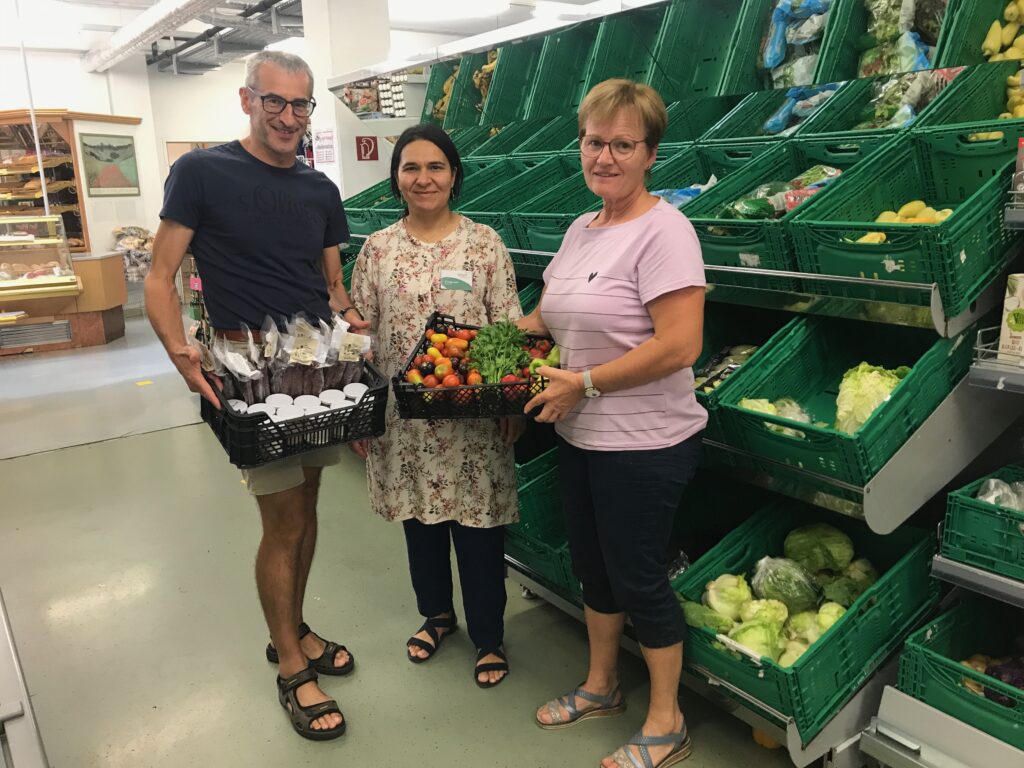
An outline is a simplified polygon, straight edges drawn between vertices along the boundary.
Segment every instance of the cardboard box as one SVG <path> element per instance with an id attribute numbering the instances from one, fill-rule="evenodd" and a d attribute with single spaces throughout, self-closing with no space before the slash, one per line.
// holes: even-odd
<path id="1" fill-rule="evenodd" d="M 1024 274 L 1010 274 L 1007 279 L 1007 286 L 1005 296 L 997 359 L 1018 364 L 1024 363 Z"/>

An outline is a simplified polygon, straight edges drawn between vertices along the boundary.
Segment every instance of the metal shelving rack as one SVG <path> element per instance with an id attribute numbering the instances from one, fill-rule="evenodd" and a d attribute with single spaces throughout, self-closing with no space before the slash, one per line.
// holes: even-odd
<path id="1" fill-rule="evenodd" d="M 17 651 L 2 594 L 0 592 L 0 766 L 9 766 L 13 768 L 45 768 L 49 766 L 34 716 L 30 696 L 22 673 Z"/>

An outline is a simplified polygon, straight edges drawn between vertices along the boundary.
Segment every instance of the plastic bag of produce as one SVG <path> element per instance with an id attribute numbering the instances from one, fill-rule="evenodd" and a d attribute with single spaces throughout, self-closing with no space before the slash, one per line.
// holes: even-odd
<path id="1" fill-rule="evenodd" d="M 932 53 L 928 45 L 921 41 L 920 37 L 914 32 L 907 32 L 900 36 L 896 48 L 896 63 L 902 73 L 928 69 L 930 65 L 929 57 Z"/>
<path id="2" fill-rule="evenodd" d="M 778 0 L 771 16 L 763 57 L 764 69 L 775 69 L 785 60 L 787 44 L 787 33 L 790 27 L 799 26 L 801 22 L 813 16 L 827 13 L 830 9 L 831 0 Z"/>
<path id="3" fill-rule="evenodd" d="M 777 600 L 785 604 L 790 614 L 797 614 L 805 611 L 816 610 L 821 600 L 821 593 L 808 572 L 795 561 L 790 559 L 765 557 L 757 562 L 751 584 L 754 593 L 758 598 L 768 600 Z"/>
<path id="4" fill-rule="evenodd" d="M 1024 512 L 1024 483 L 1018 482 L 1011 484 L 996 478 L 990 478 L 984 481 L 977 494 L 976 498 L 982 501 L 1018 511 Z"/>
<path id="5" fill-rule="evenodd" d="M 822 164 L 818 164 L 808 169 L 790 181 L 790 183 L 793 189 L 802 189 L 816 187 L 823 187 L 837 178 L 841 175 L 842 171 L 836 168 Z"/>
<path id="6" fill-rule="evenodd" d="M 254 379 L 252 385 L 252 394 L 255 403 L 264 402 L 271 393 L 270 375 L 266 358 L 263 353 L 262 346 L 255 342 L 251 329 L 246 329 L 249 359 L 254 369 L 259 372 L 259 376 Z"/>
<path id="7" fill-rule="evenodd" d="M 718 180 L 716 176 L 712 175 L 706 184 L 695 184 L 686 188 L 676 189 L 664 189 L 653 191 L 650 194 L 660 197 L 673 206 L 679 208 L 690 202 L 704 192 L 716 185 Z"/>
<path id="8" fill-rule="evenodd" d="M 805 20 L 791 24 L 786 31 L 786 43 L 794 46 L 805 46 L 817 41 L 822 38 L 830 16 L 830 11 L 813 15 Z"/>
<path id="9" fill-rule="evenodd" d="M 816 52 L 797 58 L 771 70 L 771 74 L 774 88 L 783 88 L 812 83 L 819 56 Z"/>

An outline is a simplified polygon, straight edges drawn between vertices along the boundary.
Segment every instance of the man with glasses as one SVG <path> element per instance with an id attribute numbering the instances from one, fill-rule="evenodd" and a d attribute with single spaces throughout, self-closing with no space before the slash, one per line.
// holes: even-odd
<path id="1" fill-rule="evenodd" d="M 164 205 L 154 245 L 152 270 L 146 281 L 146 305 L 151 322 L 172 361 L 190 388 L 217 405 L 217 399 L 201 371 L 199 353 L 186 342 L 174 277 L 190 247 L 201 275 L 209 318 L 217 334 L 237 342 L 245 341 L 247 328 L 257 337 L 267 315 L 281 323 L 296 315 L 330 320 L 332 304 L 357 331 L 367 328 L 342 283 L 339 247 L 349 235 L 339 190 L 328 178 L 297 160 L 296 152 L 314 108 L 312 71 L 301 58 L 286 53 L 263 51 L 248 59 L 245 85 L 239 89 L 241 107 L 251 120 L 247 137 L 215 148 L 190 152 L 174 163 L 166 182 Z M 352 671 L 355 659 L 343 646 L 322 639 L 303 622 L 303 601 L 317 534 L 316 506 L 322 468 L 339 462 L 341 453 L 337 447 L 293 457 L 243 472 L 248 489 L 256 498 L 264 529 L 256 560 L 257 588 L 272 642 L 265 650 L 268 660 L 279 663 L 278 696 L 299 735 L 321 741 L 341 736 L 346 726 L 341 710 L 318 686 L 316 674 L 342 675 Z"/>

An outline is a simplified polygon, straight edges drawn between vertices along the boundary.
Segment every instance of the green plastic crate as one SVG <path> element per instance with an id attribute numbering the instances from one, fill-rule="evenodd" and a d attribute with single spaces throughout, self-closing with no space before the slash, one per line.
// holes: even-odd
<path id="1" fill-rule="evenodd" d="M 688 143 L 696 141 L 736 107 L 743 98 L 739 96 L 710 96 L 673 102 L 667 105 L 668 121 L 668 128 L 662 140 L 662 145 Z"/>
<path id="2" fill-rule="evenodd" d="M 952 0 L 947 11 L 948 34 L 941 40 L 935 66 L 948 67 L 987 63 L 987 58 L 982 53 L 982 43 L 993 22 L 997 20 L 1002 24 L 1006 23 L 1003 14 L 1008 3 L 1001 0 Z"/>
<path id="3" fill-rule="evenodd" d="M 770 79 L 760 65 L 762 42 L 766 34 L 774 3 L 769 0 L 745 0 L 742 7 L 739 21 L 728 54 L 724 76 L 719 93 L 729 95 L 746 94 L 772 87 Z"/>
<path id="4" fill-rule="evenodd" d="M 1024 512 L 979 500 L 976 496 L 983 483 L 990 478 L 1000 479 L 1008 483 L 1024 481 L 1024 466 L 1011 465 L 949 494 L 941 548 L 942 554 L 949 559 L 1008 577 L 1024 581 Z"/>
<path id="5" fill-rule="evenodd" d="M 742 18 L 743 0 L 718 0 L 711 7 L 703 0 L 674 0 L 667 8 L 654 48 L 653 67 L 646 82 L 656 89 L 664 100 L 689 99 L 694 95 L 714 96 L 720 93 L 729 57 L 730 43 Z M 694 51 L 700 51 L 700 56 L 694 56 Z"/>
<path id="6" fill-rule="evenodd" d="M 535 309 L 541 297 L 544 286 L 543 282 L 534 280 L 527 284 L 518 294 L 521 307 L 524 315 L 527 315 Z"/>
<path id="7" fill-rule="evenodd" d="M 487 52 L 464 55 L 459 63 L 459 71 L 451 91 L 449 103 L 442 126 L 448 131 L 479 125 L 483 103 L 483 96 L 473 81 L 473 74 L 487 63 Z"/>
<path id="8" fill-rule="evenodd" d="M 575 114 L 586 92 L 585 88 L 599 28 L 600 21 L 592 21 L 550 32 L 545 38 L 534 84 L 529 97 L 529 103 L 524 116 L 528 118 L 566 116 Z"/>
<path id="9" fill-rule="evenodd" d="M 354 259 L 342 265 L 342 274 L 343 284 L 346 290 L 347 291 L 351 291 L 351 285 L 352 275 L 356 263 Z"/>
<path id="10" fill-rule="evenodd" d="M 705 264 L 735 267 L 750 267 L 788 271 L 795 269 L 795 260 L 788 225 L 799 212 L 798 208 L 777 219 L 750 221 L 729 220 L 718 217 L 721 208 L 768 181 L 788 181 L 820 162 L 845 170 L 860 160 L 860 153 L 836 151 L 828 145 L 794 139 L 774 144 L 771 149 L 732 174 L 688 205 L 686 211 L 700 239 Z M 713 278 L 717 284 L 768 288 L 778 290 L 797 290 L 796 281 L 788 278 L 762 277 L 743 274 L 719 273 Z M 816 196 L 831 195 L 834 182 Z"/>
<path id="11" fill-rule="evenodd" d="M 822 45 L 816 74 L 819 83 L 840 80 L 849 80 L 859 76 L 860 57 L 864 49 L 862 40 L 867 34 L 867 28 L 870 18 L 862 0 L 837 0 L 833 5 Z M 952 0 L 947 7 L 943 20 L 938 42 L 932 55 L 933 65 L 938 61 L 944 48 L 953 40 L 951 30 L 953 19 L 959 17 L 958 0 Z M 950 61 L 937 66 L 950 67 L 955 66 Z M 999 18 L 1002 19 L 1002 8 L 999 8 Z M 981 51 L 981 39 L 977 48 Z M 895 72 L 883 73 L 876 74 L 896 74 Z"/>
<path id="12" fill-rule="evenodd" d="M 581 596 L 581 588 L 572 570 L 571 561 L 564 525 L 557 462 L 519 486 L 520 522 L 505 526 L 505 554 L 531 572 L 543 584 L 562 596 L 579 604 Z M 553 455 L 545 454 L 533 461 L 538 464 L 553 463 Z"/>
<path id="13" fill-rule="evenodd" d="M 527 138 L 510 153 L 515 156 L 562 153 L 572 151 L 578 153 L 578 122 L 576 116 L 562 116 L 553 118 L 545 118 L 543 123 L 534 134 Z"/>
<path id="14" fill-rule="evenodd" d="M 522 172 L 472 198 L 463 196 L 454 208 L 474 221 L 490 226 L 499 233 L 508 248 L 519 248 L 522 244 L 512 222 L 511 211 L 532 198 L 541 190 L 550 188 L 578 172 L 578 167 L 570 158 L 563 156 L 554 156 L 544 159 L 524 159 L 516 162 L 525 168 Z"/>
<path id="15" fill-rule="evenodd" d="M 934 331 L 830 318 L 802 318 L 764 347 L 765 358 L 755 368 L 743 367 L 733 377 L 732 386 L 720 396 L 729 443 L 750 453 L 862 487 L 883 467 L 959 382 L 970 366 L 972 330 L 951 339 L 935 339 Z M 843 374 L 863 361 L 890 369 L 910 365 L 911 370 L 853 436 L 832 428 L 836 414 L 836 400 Z M 738 404 L 742 398 L 777 400 L 782 397 L 793 397 L 815 421 L 830 426 L 816 426 L 743 409 Z M 803 437 L 772 431 L 774 426 L 802 432 Z"/>
<path id="16" fill-rule="evenodd" d="M 511 122 L 498 129 L 496 133 L 468 153 L 465 157 L 499 157 L 509 155 L 519 146 L 532 137 L 550 121 L 544 119 L 537 118 L 533 119 Z"/>
<path id="17" fill-rule="evenodd" d="M 982 64 L 968 68 L 952 82 L 936 100 L 912 125 L 912 130 L 917 131 L 939 127 L 950 128 L 962 124 L 992 123 L 991 131 L 1005 127 L 1019 135 L 1024 131 L 1024 119 L 999 120 L 997 116 L 1007 111 L 1006 78 L 1020 71 L 1021 62 L 1009 61 Z"/>
<path id="18" fill-rule="evenodd" d="M 870 109 L 869 104 L 875 95 L 876 83 L 883 82 L 888 78 L 865 78 L 848 82 L 816 112 L 806 119 L 800 130 L 801 137 L 823 138 L 838 144 L 848 141 L 856 142 L 863 152 L 869 152 L 881 147 L 901 132 L 902 128 L 853 129 L 863 118 L 863 112 Z"/>
<path id="19" fill-rule="evenodd" d="M 345 212 L 350 233 L 368 235 L 382 228 L 382 219 L 374 209 L 378 205 L 394 201 L 390 185 L 390 179 L 385 179 L 347 199 L 344 203 Z"/>
<path id="20" fill-rule="evenodd" d="M 728 347 L 747 345 L 763 346 L 777 333 L 784 333 L 788 325 L 799 320 L 784 313 L 765 309 L 709 303 L 705 308 L 703 330 L 702 353 L 692 367 L 695 374 L 713 357 Z M 725 431 L 720 419 L 720 401 L 723 393 L 729 392 L 735 373 L 709 393 L 698 387 L 695 391 L 698 402 L 708 411 L 709 419 L 705 437 L 712 440 L 726 441 Z M 744 365 L 757 365 L 763 357 L 758 349 Z"/>
<path id="21" fill-rule="evenodd" d="M 645 82 L 649 79 L 654 66 L 654 53 L 666 10 L 664 6 L 653 7 L 619 13 L 605 17 L 601 22 L 596 39 L 583 94 L 598 84 L 611 78 L 625 78 L 639 82 Z"/>
<path id="22" fill-rule="evenodd" d="M 502 47 L 499 51 L 489 90 L 481 114 L 481 123 L 487 125 L 499 125 L 524 119 L 529 98 L 540 61 L 543 37 L 516 43 Z"/>
<path id="23" fill-rule="evenodd" d="M 430 67 L 423 109 L 421 116 L 421 122 L 439 125 L 443 123 L 444 117 L 438 118 L 434 116 L 434 108 L 443 96 L 443 86 L 460 62 L 459 58 L 445 61 L 434 62 Z"/>
<path id="24" fill-rule="evenodd" d="M 966 594 L 960 604 L 925 625 L 908 638 L 900 660 L 898 686 L 901 691 L 967 724 L 1020 749 L 1024 749 L 1024 691 L 964 666 L 960 662 L 977 654 L 1000 657 L 1020 654 L 1014 643 L 1014 631 L 1021 631 L 1021 609 Z M 1010 707 L 967 689 L 967 680 L 1002 694 L 1011 702 Z"/>
<path id="25" fill-rule="evenodd" d="M 907 526 L 885 536 L 872 533 L 861 521 L 834 515 L 792 501 L 764 507 L 726 536 L 673 583 L 676 590 L 690 600 L 699 601 L 708 582 L 724 574 L 752 574 L 757 561 L 766 555 L 782 556 L 785 536 L 796 527 L 824 521 L 844 531 L 853 540 L 855 556 L 869 558 L 882 577 L 859 598 L 847 612 L 789 668 L 783 668 L 765 657 L 759 660 L 719 649 L 717 637 L 711 629 L 688 627 L 684 664 L 700 673 L 706 672 L 738 688 L 770 710 L 793 719 L 804 745 L 811 741 L 930 611 L 938 596 L 937 583 L 930 578 L 931 559 L 934 553 L 934 536 Z M 751 709 L 752 704 L 744 699 L 741 703 Z"/>
<path id="26" fill-rule="evenodd" d="M 450 137 L 458 150 L 461 157 L 467 157 L 472 155 L 473 151 L 490 139 L 490 130 L 487 126 L 471 125 L 461 128 L 457 128 L 450 131 Z"/>
<path id="27" fill-rule="evenodd" d="M 713 146 L 720 143 L 732 143 L 741 142 L 753 144 L 782 142 L 789 137 L 766 134 L 763 129 L 764 122 L 783 105 L 787 98 L 787 90 L 781 90 L 755 92 L 743 99 L 737 106 L 714 125 L 699 139 L 701 143 L 708 146 Z"/>
<path id="28" fill-rule="evenodd" d="M 1008 127 L 999 141 L 969 142 L 970 132 L 989 128 L 985 123 L 953 130 L 937 129 L 902 134 L 831 185 L 829 193 L 807 201 L 789 224 L 801 272 L 891 280 L 893 289 L 804 280 L 805 289 L 820 295 L 895 301 L 907 304 L 929 305 L 929 293 L 918 290 L 901 290 L 901 282 L 937 283 L 947 315 L 960 314 L 1001 269 L 1007 255 L 1020 241 L 1020 233 L 1003 228 L 1003 204 L 1013 168 L 1017 137 Z M 955 212 L 939 225 L 874 223 L 881 211 L 894 210 L 911 200 L 922 200 L 937 210 L 952 208 Z M 854 242 L 869 232 L 884 232 L 888 239 L 880 245 Z"/>

